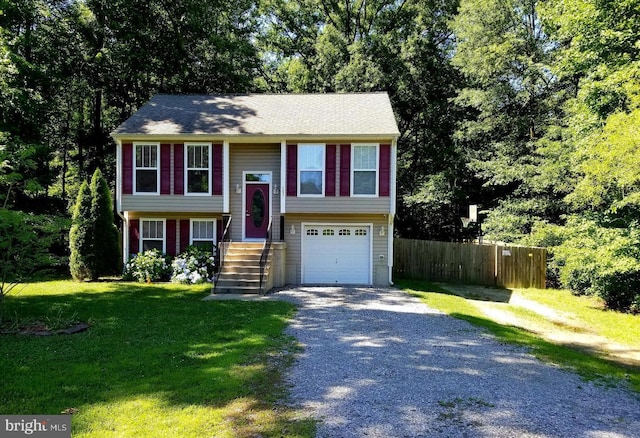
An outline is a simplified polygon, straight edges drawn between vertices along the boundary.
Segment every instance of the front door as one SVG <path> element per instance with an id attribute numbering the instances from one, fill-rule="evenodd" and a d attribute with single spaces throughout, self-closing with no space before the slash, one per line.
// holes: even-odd
<path id="1" fill-rule="evenodd" d="M 245 206 L 245 237 L 249 239 L 256 238 L 266 239 L 267 230 L 269 222 L 269 184 L 253 183 L 247 183 L 245 193 L 246 193 Z"/>

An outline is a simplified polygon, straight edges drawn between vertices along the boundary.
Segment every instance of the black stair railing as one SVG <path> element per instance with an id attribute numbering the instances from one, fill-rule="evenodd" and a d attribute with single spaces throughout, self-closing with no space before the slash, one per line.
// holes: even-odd
<path id="1" fill-rule="evenodd" d="M 229 246 L 227 242 L 230 242 L 230 228 L 232 216 L 226 217 L 226 222 L 223 233 L 222 237 L 219 241 L 216 253 L 217 261 L 217 272 L 214 278 L 213 293 L 215 293 L 217 286 L 218 282 L 220 278 L 223 266 L 224 266 L 225 256 Z"/>
<path id="2" fill-rule="evenodd" d="M 260 259 L 259 265 L 260 267 L 260 277 L 259 290 L 260 294 L 264 293 L 263 286 L 264 280 L 264 276 L 265 268 L 267 263 L 272 241 L 272 218 L 270 218 L 266 233 L 266 238 L 265 242 Z"/>

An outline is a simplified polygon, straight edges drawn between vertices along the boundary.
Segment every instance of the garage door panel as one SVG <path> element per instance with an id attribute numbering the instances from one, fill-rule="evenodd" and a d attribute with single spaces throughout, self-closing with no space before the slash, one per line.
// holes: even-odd
<path id="1" fill-rule="evenodd" d="M 370 227 L 361 225 L 334 225 L 330 226 L 310 225 L 305 227 L 306 231 L 303 235 L 303 283 L 331 283 L 354 284 L 370 284 L 371 258 Z"/>

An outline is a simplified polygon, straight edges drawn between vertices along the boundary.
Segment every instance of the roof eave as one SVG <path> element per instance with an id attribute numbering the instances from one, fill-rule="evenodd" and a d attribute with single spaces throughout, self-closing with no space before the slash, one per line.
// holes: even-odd
<path id="1" fill-rule="evenodd" d="M 124 140 L 137 141 L 168 140 L 195 141 L 201 141 L 204 139 L 213 139 L 234 141 L 262 143 L 271 142 L 278 142 L 284 139 L 343 139 L 374 140 L 387 138 L 393 140 L 397 140 L 400 136 L 399 132 L 389 133 L 362 134 L 311 134 L 297 133 L 275 134 L 217 134 L 213 133 L 189 134 L 154 134 L 132 133 L 114 133 L 110 135 L 116 142 Z"/>

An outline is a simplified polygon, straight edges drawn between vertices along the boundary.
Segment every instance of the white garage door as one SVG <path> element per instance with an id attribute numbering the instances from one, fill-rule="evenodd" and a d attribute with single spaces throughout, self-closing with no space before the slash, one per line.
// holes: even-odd
<path id="1" fill-rule="evenodd" d="M 311 225 L 307 224 L 303 227 L 302 242 L 302 283 L 311 284 L 371 284 L 371 225 Z"/>

